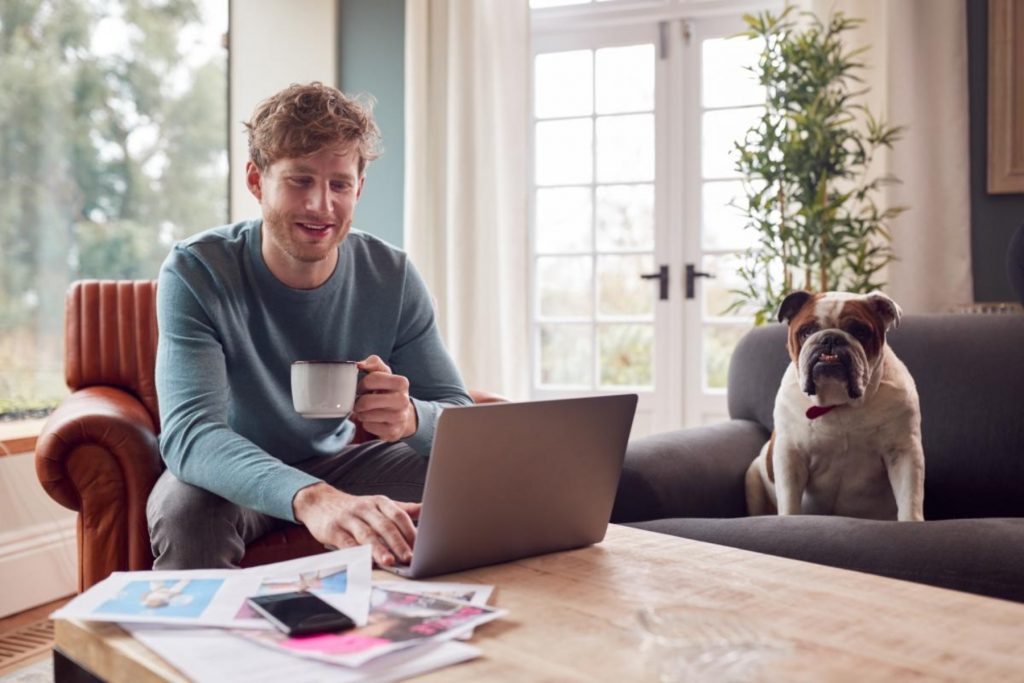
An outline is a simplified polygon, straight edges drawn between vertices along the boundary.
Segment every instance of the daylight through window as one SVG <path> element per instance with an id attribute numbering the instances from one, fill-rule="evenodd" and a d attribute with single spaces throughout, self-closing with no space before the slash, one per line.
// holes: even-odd
<path id="1" fill-rule="evenodd" d="M 64 294 L 70 282 L 84 278 L 155 278 L 172 241 L 227 220 L 228 175 L 227 168 L 227 0 L 3 0 L 0 4 L 0 222 L 0 419 L 19 418 L 53 405 L 64 394 L 62 348 Z"/>

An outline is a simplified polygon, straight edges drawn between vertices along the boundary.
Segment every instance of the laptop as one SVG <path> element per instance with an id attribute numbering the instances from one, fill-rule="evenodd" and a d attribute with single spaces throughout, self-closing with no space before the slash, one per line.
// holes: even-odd
<path id="1" fill-rule="evenodd" d="M 384 568 L 409 578 L 421 578 L 590 545 L 603 540 L 610 517 L 637 401 L 634 394 L 530 402 L 489 404 L 446 408 L 438 419 L 424 489 L 423 502 L 411 564 Z"/>

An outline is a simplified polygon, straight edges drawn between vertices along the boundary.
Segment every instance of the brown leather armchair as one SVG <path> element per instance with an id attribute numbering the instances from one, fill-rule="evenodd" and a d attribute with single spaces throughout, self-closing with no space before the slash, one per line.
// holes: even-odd
<path id="1" fill-rule="evenodd" d="M 80 592 L 116 571 L 150 569 L 153 563 L 144 508 L 149 494 L 164 467 L 158 448 L 160 422 L 154 376 L 157 341 L 156 281 L 89 281 L 74 282 L 67 293 L 65 317 L 65 380 L 72 393 L 47 420 L 38 439 L 35 454 L 38 479 L 51 497 L 63 506 L 78 512 L 77 527 Z M 304 527 L 297 526 L 262 537 L 248 547 L 242 563 L 245 567 L 293 558 L 324 551 Z M 473 391 L 470 396 L 479 404 L 505 400 L 496 395 Z"/>

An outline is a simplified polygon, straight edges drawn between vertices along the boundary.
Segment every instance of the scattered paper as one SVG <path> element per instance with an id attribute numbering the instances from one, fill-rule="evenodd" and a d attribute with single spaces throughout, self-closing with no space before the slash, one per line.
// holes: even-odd
<path id="1" fill-rule="evenodd" d="M 433 641 L 454 639 L 474 628 L 504 615 L 505 611 L 481 605 L 418 594 L 386 590 L 374 587 L 371 595 L 369 618 L 366 626 L 342 632 L 296 637 L 291 637 L 279 632 L 237 632 L 246 638 L 279 651 L 351 667 L 359 667 L 372 660 L 395 651 Z"/>
<path id="2" fill-rule="evenodd" d="M 392 682 L 476 658 L 481 650 L 468 644 L 451 642 L 437 642 L 383 656 L 357 669 L 351 669 L 316 660 L 300 658 L 258 645 L 219 629 L 169 627 L 125 623 L 124 628 L 133 636 L 181 672 L 198 683 L 222 683 L 230 681 L 244 681 L 248 683 L 319 683 L 329 680 L 333 683 Z"/>
<path id="3" fill-rule="evenodd" d="M 366 624 L 370 591 L 372 558 L 369 546 L 360 546 L 285 562 L 242 570 L 199 570 L 115 572 L 52 614 L 51 618 L 176 625 L 209 626 L 262 630 L 273 629 L 269 622 L 257 616 L 245 602 L 249 596 L 308 589 L 345 613 L 358 624 Z"/>
<path id="4" fill-rule="evenodd" d="M 187 676 L 199 682 L 244 680 L 259 683 L 287 680 L 291 683 L 395 681 L 478 657 L 479 649 L 452 639 L 468 638 L 475 628 L 507 613 L 486 605 L 494 587 L 464 583 L 392 581 L 372 585 L 372 559 L 369 545 L 241 570 L 215 570 L 116 572 L 55 612 L 53 618 L 119 622 L 125 630 Z M 245 604 L 249 596 L 308 590 L 347 614 L 359 627 L 345 632 L 293 638 L 279 632 Z"/>
<path id="5" fill-rule="evenodd" d="M 410 581 L 399 581 L 374 582 L 374 587 L 390 590 L 424 595 L 462 601 L 477 605 L 486 605 L 493 591 L 493 586 L 489 585 L 447 582 L 432 582 Z M 473 634 L 473 629 L 471 629 L 458 637 L 459 640 L 469 640 Z"/>

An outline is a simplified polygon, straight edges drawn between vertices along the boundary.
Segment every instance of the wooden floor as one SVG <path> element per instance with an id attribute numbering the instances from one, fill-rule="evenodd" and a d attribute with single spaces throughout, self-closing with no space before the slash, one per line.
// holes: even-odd
<path id="1" fill-rule="evenodd" d="M 53 642 L 53 627 L 47 616 L 70 600 L 72 595 L 14 615 L 0 618 L 0 675 L 5 675 L 50 655 Z"/>

